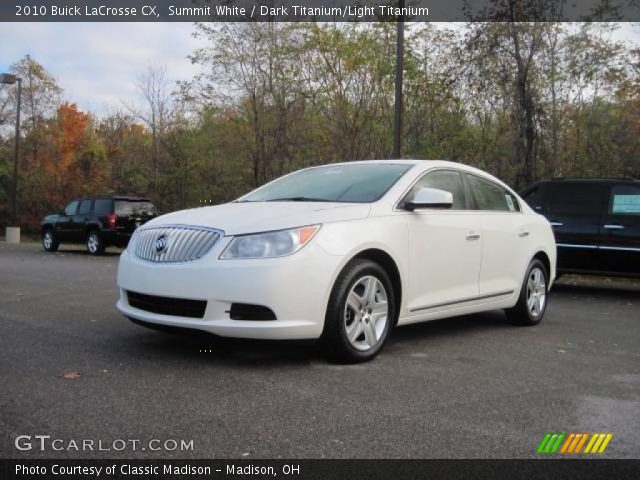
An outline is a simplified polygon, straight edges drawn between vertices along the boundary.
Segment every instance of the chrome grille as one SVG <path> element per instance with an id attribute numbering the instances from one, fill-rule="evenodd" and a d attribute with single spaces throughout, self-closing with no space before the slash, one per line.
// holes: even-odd
<path id="1" fill-rule="evenodd" d="M 183 226 L 163 226 L 140 229 L 136 231 L 132 240 L 133 246 L 132 251 L 138 257 L 145 260 L 155 262 L 187 262 L 197 260 L 206 254 L 215 244 L 221 235 L 220 231 L 201 227 Z M 159 248 L 164 242 L 164 248 Z"/>

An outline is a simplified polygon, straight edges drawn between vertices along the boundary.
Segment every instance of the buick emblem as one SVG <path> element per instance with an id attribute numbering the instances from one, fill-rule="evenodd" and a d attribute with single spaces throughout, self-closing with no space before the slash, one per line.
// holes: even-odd
<path id="1" fill-rule="evenodd" d="M 166 249 L 168 242 L 168 237 L 166 234 L 162 234 L 156 239 L 155 244 L 155 248 L 157 253 L 161 253 L 166 250 Z"/>

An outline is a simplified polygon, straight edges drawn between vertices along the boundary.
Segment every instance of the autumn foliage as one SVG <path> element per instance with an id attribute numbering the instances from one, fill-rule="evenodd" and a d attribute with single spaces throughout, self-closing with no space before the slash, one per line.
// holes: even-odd
<path id="1" fill-rule="evenodd" d="M 138 102 L 95 115 L 63 100 L 61 87 L 45 67 L 27 55 L 10 68 L 23 79 L 23 124 L 20 161 L 19 223 L 36 232 L 42 215 L 61 209 L 72 196 L 113 192 L 150 196 L 163 212 L 227 201 L 273 178 L 301 167 L 339 161 L 390 157 L 392 149 L 395 53 L 395 24 L 227 23 L 195 25 L 195 34 L 203 45 L 189 57 L 201 70 L 191 81 L 175 83 L 162 67 L 150 67 L 130 82 L 138 88 Z M 548 22 L 533 24 L 473 23 L 447 30 L 430 24 L 408 25 L 405 48 L 403 157 L 447 159 L 473 165 L 491 172 L 518 189 L 532 181 L 555 176 L 640 176 L 640 49 L 631 43 L 613 41 L 614 24 L 597 23 L 565 24 Z M 15 88 L 0 86 L 0 227 L 8 221 L 8 192 L 11 184 Z"/>

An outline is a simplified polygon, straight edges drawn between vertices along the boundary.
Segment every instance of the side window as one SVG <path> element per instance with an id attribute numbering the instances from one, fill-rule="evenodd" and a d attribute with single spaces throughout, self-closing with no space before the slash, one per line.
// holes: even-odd
<path id="1" fill-rule="evenodd" d="M 546 202 L 546 190 L 543 185 L 539 185 L 528 192 L 523 196 L 523 198 L 529 206 L 533 209 L 538 212 L 544 211 L 546 206 L 545 204 Z"/>
<path id="2" fill-rule="evenodd" d="M 91 211 L 91 200 L 82 200 L 80 203 L 79 209 L 78 211 L 78 215 L 88 215 Z"/>
<path id="3" fill-rule="evenodd" d="M 554 191 L 550 208 L 551 212 L 560 215 L 587 215 L 591 216 L 600 214 L 602 211 L 602 186 L 585 183 L 571 183 L 560 181 L 554 185 Z"/>
<path id="4" fill-rule="evenodd" d="M 94 211 L 96 216 L 102 216 L 110 214 L 112 211 L 112 199 L 96 199 L 94 202 Z"/>
<path id="5" fill-rule="evenodd" d="M 422 188 L 431 188 L 443 190 L 452 193 L 453 197 L 453 201 L 452 210 L 462 210 L 466 209 L 466 201 L 464 185 L 460 173 L 452 170 L 437 170 L 437 171 L 425 174 L 414 186 L 406 198 L 411 200 L 417 191 Z"/>
<path id="6" fill-rule="evenodd" d="M 614 215 L 636 215 L 640 216 L 640 187 L 623 185 L 615 186 L 611 189 L 610 209 L 610 213 Z"/>
<path id="7" fill-rule="evenodd" d="M 467 178 L 476 203 L 477 209 L 482 210 L 496 211 L 517 212 L 521 210 L 518 202 L 514 195 L 501 186 L 490 181 L 475 175 L 468 174 Z"/>
<path id="8" fill-rule="evenodd" d="M 78 205 L 79 202 L 76 200 L 70 203 L 65 207 L 64 212 L 66 216 L 70 216 L 75 215 Z"/>

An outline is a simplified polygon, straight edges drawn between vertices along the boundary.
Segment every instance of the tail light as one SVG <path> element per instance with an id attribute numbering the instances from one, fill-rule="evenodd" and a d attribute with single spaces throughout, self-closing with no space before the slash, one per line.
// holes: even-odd
<path id="1" fill-rule="evenodd" d="M 107 218 L 107 224 L 109 229 L 112 230 L 116 230 L 116 225 L 117 215 L 114 213 L 110 213 Z"/>

